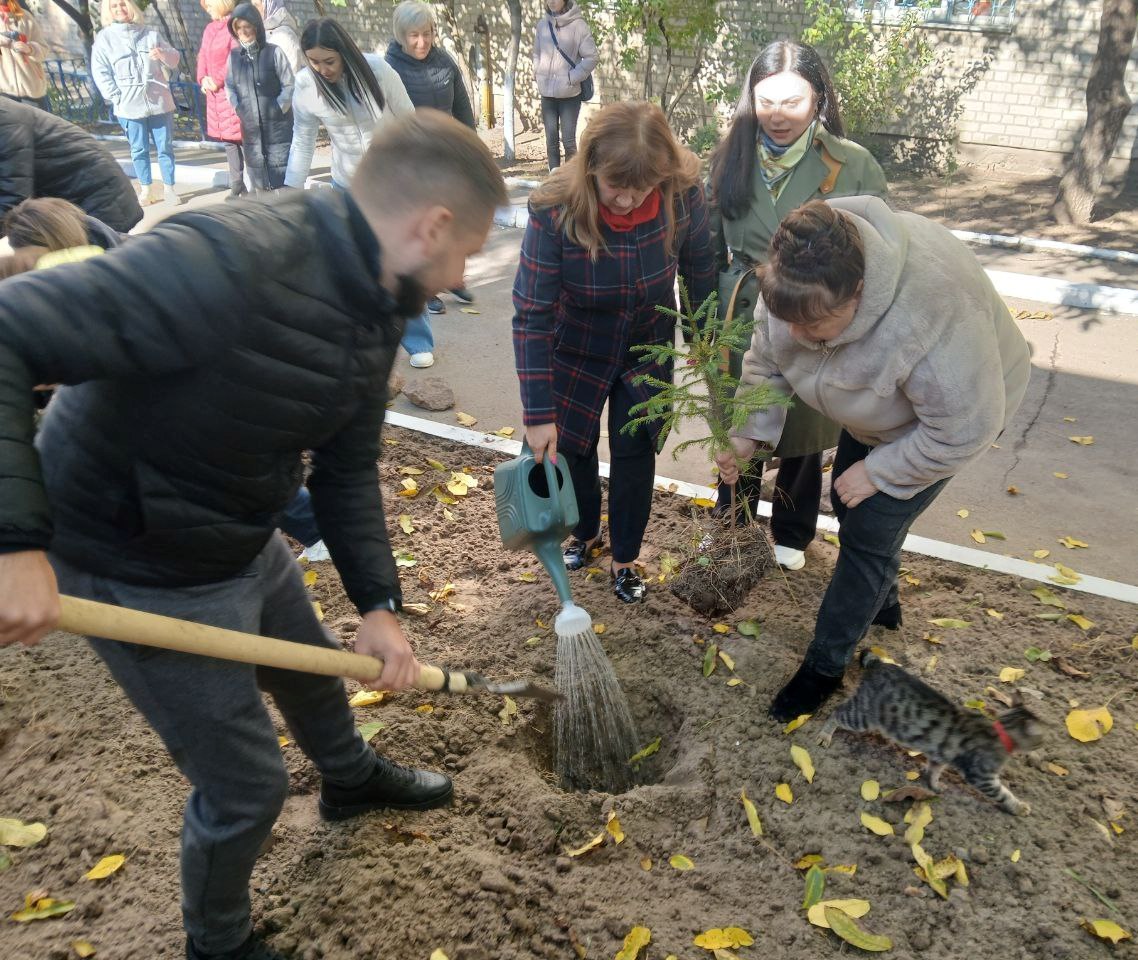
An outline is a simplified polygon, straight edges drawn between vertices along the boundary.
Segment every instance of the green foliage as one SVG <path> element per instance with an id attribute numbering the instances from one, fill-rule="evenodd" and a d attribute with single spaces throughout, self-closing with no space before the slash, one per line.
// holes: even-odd
<path id="1" fill-rule="evenodd" d="M 872 22 L 874 4 L 868 4 L 860 17 L 849 17 L 846 0 L 805 0 L 806 12 L 813 22 L 802 32 L 802 41 L 823 51 L 836 89 L 847 134 L 853 138 L 880 131 L 899 115 L 904 103 L 904 95 L 934 58 L 932 48 L 922 32 L 920 11 L 910 8 L 897 23 L 875 28 Z"/>
<path id="2" fill-rule="evenodd" d="M 699 156 L 703 156 L 717 145 L 720 139 L 720 131 L 718 125 L 713 122 L 702 126 L 695 131 L 688 140 L 688 147 Z"/>
<path id="3" fill-rule="evenodd" d="M 730 433 L 742 427 L 751 415 L 775 405 L 789 405 L 789 398 L 766 385 L 737 393 L 738 381 L 727 369 L 727 353 L 744 351 L 750 344 L 752 321 L 745 312 L 727 320 L 719 316 L 716 292 L 712 294 L 693 312 L 686 287 L 680 282 L 681 311 L 659 305 L 658 310 L 678 321 L 688 344 L 686 349 L 676 347 L 673 342 L 634 346 L 632 351 L 648 356 L 658 364 L 673 363 L 678 374 L 669 382 L 647 374 L 636 377 L 634 383 L 647 383 L 657 391 L 652 398 L 631 407 L 632 420 L 622 429 L 626 432 L 661 421 L 665 430 L 672 430 L 682 419 L 695 422 L 703 433 L 679 444 L 674 451 L 673 457 L 691 446 L 705 447 L 710 457 L 731 450 Z"/>

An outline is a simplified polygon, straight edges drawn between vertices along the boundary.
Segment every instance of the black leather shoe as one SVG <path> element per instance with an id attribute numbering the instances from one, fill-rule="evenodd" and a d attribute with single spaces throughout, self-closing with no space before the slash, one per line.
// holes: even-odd
<path id="1" fill-rule="evenodd" d="M 322 783 L 319 800 L 319 812 L 322 819 L 331 821 L 347 819 L 373 810 L 390 809 L 426 810 L 450 803 L 453 795 L 453 784 L 448 776 L 438 773 L 399 765 L 382 756 L 377 755 L 377 768 L 368 781 L 357 787 L 348 789 L 328 781 Z"/>
<path id="2" fill-rule="evenodd" d="M 899 602 L 887 607 L 881 608 L 872 621 L 872 625 L 881 626 L 891 630 L 897 630 L 903 624 L 901 604 Z"/>
<path id="3" fill-rule="evenodd" d="M 186 943 L 186 960 L 288 960 L 288 956 L 271 948 L 255 934 L 251 934 L 244 944 L 233 950 L 220 953 L 206 953 L 197 949 L 188 937 Z"/>
<path id="4" fill-rule="evenodd" d="M 603 539 L 599 533 L 597 538 L 590 544 L 574 535 L 564 550 L 563 557 L 566 569 L 572 571 L 587 566 L 592 550 L 603 547 Z"/>
<path id="5" fill-rule="evenodd" d="M 834 677 L 822 674 L 803 664 L 799 668 L 795 674 L 777 694 L 769 709 L 769 714 L 772 719 L 784 723 L 788 722 L 804 714 L 813 714 L 842 685 L 842 676 Z"/>
<path id="6" fill-rule="evenodd" d="M 621 567 L 614 573 L 610 572 L 613 584 L 613 591 L 617 598 L 625 603 L 634 603 L 642 600 L 646 591 L 645 581 L 638 575 L 632 566 Z"/>

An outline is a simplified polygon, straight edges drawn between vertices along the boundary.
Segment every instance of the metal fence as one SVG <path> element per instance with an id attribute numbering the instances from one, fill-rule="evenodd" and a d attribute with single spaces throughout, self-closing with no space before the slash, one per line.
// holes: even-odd
<path id="1" fill-rule="evenodd" d="M 97 95 L 83 58 L 49 60 L 44 62 L 49 82 L 48 95 L 52 112 L 72 122 L 87 126 L 116 123 L 111 105 Z M 174 127 L 176 139 L 201 141 L 206 139 L 205 126 L 204 98 L 198 85 L 194 81 L 173 79 L 168 85 L 175 103 Z M 185 50 L 180 50 L 183 63 L 188 62 Z"/>

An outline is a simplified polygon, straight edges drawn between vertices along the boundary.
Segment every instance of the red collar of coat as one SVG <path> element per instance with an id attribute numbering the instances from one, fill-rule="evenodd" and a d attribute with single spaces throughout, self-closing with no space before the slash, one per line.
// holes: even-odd
<path id="1" fill-rule="evenodd" d="M 626 232 L 638 225 L 649 222 L 657 217 L 660 208 L 661 196 L 659 188 L 652 191 L 640 206 L 626 214 L 614 213 L 602 204 L 598 205 L 601 218 L 605 224 L 615 231 L 620 232 Z"/>

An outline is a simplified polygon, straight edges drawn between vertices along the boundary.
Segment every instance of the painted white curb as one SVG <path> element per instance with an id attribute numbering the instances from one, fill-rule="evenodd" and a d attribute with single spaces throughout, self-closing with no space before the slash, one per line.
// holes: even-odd
<path id="1" fill-rule="evenodd" d="M 991 553 L 911 534 L 902 546 L 905 551 L 985 570 L 1006 574 L 1057 586 L 1049 579 L 1056 574 L 1055 567 Z M 388 410 L 386 423 L 439 438 L 498 452 L 510 457 L 518 456 L 522 448 L 519 441 Z M 1138 605 L 1138 586 L 1082 574 L 1079 583 L 1061 587 Z M 654 479 L 655 489 L 690 498 L 696 497 L 714 499 L 716 493 L 712 488 L 657 475 Z M 836 534 L 840 526 L 834 517 L 819 515 L 817 531 Z M 759 514 L 769 518 L 772 504 L 764 500 L 759 503 Z M 600 475 L 609 477 L 609 463 L 600 462 Z"/>
<path id="2" fill-rule="evenodd" d="M 1129 264 L 1138 264 L 1138 254 L 1131 252 L 1051 240 L 1015 235 L 997 235 L 964 230 L 952 230 L 953 235 L 966 242 L 995 247 L 1031 251 L 1043 251 L 1067 253 L 1082 257 Z"/>
<path id="3" fill-rule="evenodd" d="M 1128 289 L 1081 282 L 1073 282 L 1051 277 L 1046 277 L 995 270 L 986 270 L 996 289 L 1002 295 L 1039 302 L 1097 310 L 1103 312 L 1138 315 L 1138 291 Z"/>
<path id="4" fill-rule="evenodd" d="M 206 166 L 186 164 L 175 164 L 175 185 L 183 185 L 225 188 L 229 187 L 229 176 L 227 170 L 221 170 Z M 118 159 L 118 164 L 132 180 L 136 176 L 133 164 L 129 159 Z"/>

